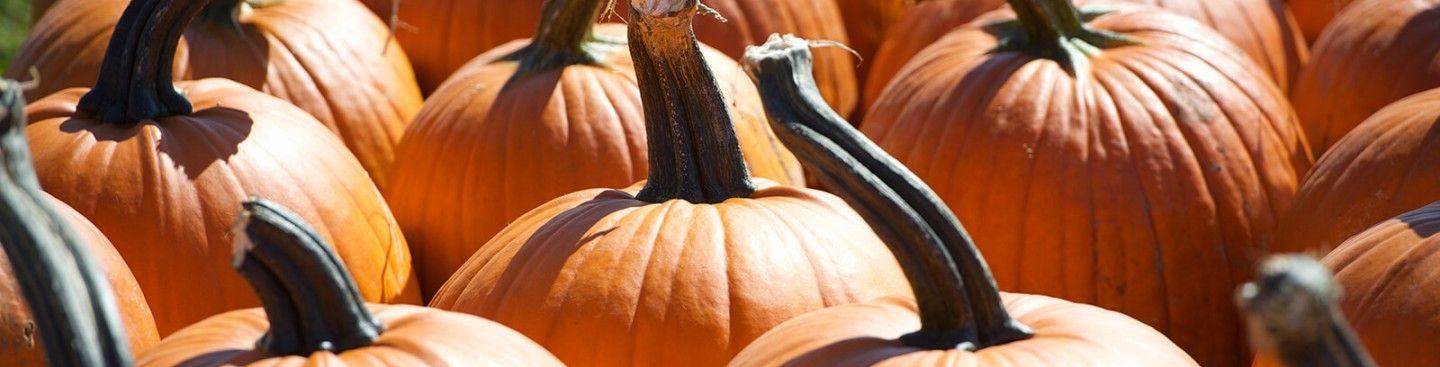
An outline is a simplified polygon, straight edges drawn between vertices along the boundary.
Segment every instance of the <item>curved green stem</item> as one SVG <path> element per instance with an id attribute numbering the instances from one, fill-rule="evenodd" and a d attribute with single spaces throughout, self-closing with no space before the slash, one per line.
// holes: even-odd
<path id="1" fill-rule="evenodd" d="M 270 323 L 270 329 L 257 344 L 258 348 L 275 355 L 307 355 L 322 350 L 337 353 L 372 344 L 384 329 L 382 323 L 370 313 L 348 271 L 328 244 L 299 216 L 272 202 L 253 198 L 242 203 L 243 209 L 232 231 L 234 238 L 234 252 L 233 265 L 251 284 L 261 301 Z"/>
<path id="2" fill-rule="evenodd" d="M 719 203 L 731 198 L 748 197 L 756 190 L 742 156 L 728 107 L 715 79 L 703 57 L 692 28 L 692 18 L 697 12 L 698 0 L 632 0 L 628 35 L 644 109 L 649 153 L 649 181 L 637 196 L 641 200 L 656 202 L 679 199 L 697 203 Z"/>
<path id="3" fill-rule="evenodd" d="M 1093 29 L 1085 25 L 1088 20 L 1106 12 L 1102 10 L 1097 12 L 1081 11 L 1069 0 L 1007 0 L 1016 15 L 1016 19 L 988 25 L 993 29 L 999 30 L 1002 35 L 994 52 L 1022 52 L 1038 57 L 1053 60 L 1074 75 L 1085 75 L 1089 66 L 1089 58 L 1105 49 L 1138 43 L 1125 36 L 1108 31 Z"/>
<path id="4" fill-rule="evenodd" d="M 530 44 L 506 58 L 521 61 L 519 74 L 556 69 L 571 65 L 599 65 L 599 59 L 586 50 L 586 43 L 592 41 L 592 30 L 602 8 L 608 2 L 600 0 L 547 0 L 543 8 L 540 23 L 535 36 Z"/>
<path id="5" fill-rule="evenodd" d="M 16 279 L 36 321 L 49 366 L 129 366 L 131 356 L 113 291 L 97 263 L 91 258 L 85 245 L 42 195 L 31 161 L 25 133 L 24 103 L 19 84 L 8 80 L 0 80 L 0 158 L 3 168 L 0 172 L 0 243 L 8 257 Z"/>
<path id="6" fill-rule="evenodd" d="M 172 80 L 172 67 L 176 48 L 180 37 L 187 25 L 205 6 L 210 0 L 132 0 L 119 20 L 105 54 L 98 80 L 93 88 L 80 99 L 77 108 L 106 123 L 131 123 L 171 116 L 190 114 L 192 105 L 174 86 Z"/>
<path id="7" fill-rule="evenodd" d="M 1341 292 L 1328 269 L 1312 258 L 1300 255 L 1281 255 L 1266 260 L 1261 266 L 1257 279 L 1242 286 L 1237 294 L 1237 305 L 1247 317 L 1251 341 L 1258 351 L 1278 358 L 1290 367 L 1374 367 L 1374 363 L 1337 306 Z"/>
<path id="8" fill-rule="evenodd" d="M 856 130 L 825 104 L 814 82 L 809 42 L 792 36 L 773 36 L 765 45 L 747 50 L 745 61 L 747 70 L 758 85 L 771 123 L 782 142 L 808 166 L 817 171 L 820 179 L 861 213 L 896 255 L 912 284 L 920 311 L 922 330 L 901 339 L 908 345 L 930 348 L 952 348 L 966 345 L 983 348 L 1028 338 L 1034 334 L 1007 313 L 1000 298 L 998 289 L 981 254 L 952 212 L 920 179 Z"/>

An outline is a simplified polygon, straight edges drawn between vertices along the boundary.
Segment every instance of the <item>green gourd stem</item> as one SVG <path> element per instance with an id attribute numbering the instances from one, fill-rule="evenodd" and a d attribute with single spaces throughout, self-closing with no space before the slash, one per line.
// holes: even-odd
<path id="1" fill-rule="evenodd" d="M 209 0 L 134 0 L 129 3 L 117 24 L 105 54 L 96 85 L 80 99 L 77 109 L 107 123 L 132 123 L 172 116 L 189 114 L 192 110 L 191 103 L 173 86 L 172 75 L 174 55 L 181 35 L 188 24 L 207 4 Z"/>
<path id="2" fill-rule="evenodd" d="M 644 107 L 649 155 L 649 175 L 647 184 L 636 196 L 641 200 L 657 203 L 675 199 L 698 203 L 719 203 L 731 198 L 749 197 L 756 190 L 740 152 L 739 144 L 726 100 L 702 55 L 692 28 L 692 19 L 698 8 L 698 0 L 632 0 L 628 28 L 629 44 Z"/>
<path id="3" fill-rule="evenodd" d="M 988 26 L 1003 33 L 995 52 L 1023 52 L 1038 57 L 1052 60 L 1074 75 L 1084 75 L 1088 70 L 1090 57 L 1100 53 L 1102 49 L 1138 44 L 1126 36 L 1108 31 L 1093 29 L 1085 25 L 1088 21 L 1104 11 L 1093 12 L 1080 10 L 1069 0 L 1007 0 L 1017 17 L 1013 20 L 997 22 Z"/>
<path id="4" fill-rule="evenodd" d="M 585 49 L 586 43 L 592 41 L 594 24 L 607 0 L 547 0 L 543 8 L 539 26 L 531 43 L 506 59 L 521 61 L 519 74 L 557 69 L 572 65 L 599 65 L 598 59 Z"/>
<path id="5" fill-rule="evenodd" d="M 14 275 L 36 321 L 48 365 L 65 367 L 114 366 L 129 366 L 131 355 L 115 297 L 105 276 L 85 245 L 43 195 L 31 161 L 25 133 L 25 105 L 19 83 L 0 79 L 0 155 L 0 212 L 0 245 L 8 256 Z"/>
<path id="6" fill-rule="evenodd" d="M 1238 306 L 1247 317 L 1251 342 L 1260 353 L 1275 357 L 1287 365 L 1293 367 L 1374 367 L 1374 363 L 1337 306 L 1341 291 L 1327 268 L 1310 257 L 1301 255 L 1279 255 L 1262 262 L 1257 279 L 1240 287 L 1236 297 Z"/>
<path id="7" fill-rule="evenodd" d="M 257 348 L 276 355 L 307 355 L 319 351 L 342 352 L 372 344 L 384 330 L 383 324 L 369 311 L 348 271 L 329 245 L 298 215 L 275 203 L 252 197 L 241 205 L 243 209 L 232 231 L 234 238 L 234 255 L 232 264 L 250 284 L 260 299 L 271 328 L 257 344 Z"/>
<path id="8" fill-rule="evenodd" d="M 901 164 L 856 130 L 824 103 L 813 78 L 813 58 L 808 41 L 796 37 L 776 35 L 763 46 L 748 48 L 745 59 L 746 68 L 759 87 L 772 126 L 781 140 L 803 163 L 815 170 L 823 183 L 832 188 L 866 219 L 896 255 L 912 284 L 921 315 L 922 330 L 902 338 L 902 342 L 915 347 L 948 349 L 966 345 L 979 349 L 1029 338 L 1034 332 L 1013 318 L 1005 309 L 992 275 L 980 252 L 955 216 L 929 187 Z"/>

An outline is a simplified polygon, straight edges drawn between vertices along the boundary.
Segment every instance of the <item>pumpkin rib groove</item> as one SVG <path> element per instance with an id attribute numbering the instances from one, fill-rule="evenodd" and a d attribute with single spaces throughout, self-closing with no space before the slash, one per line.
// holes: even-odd
<path id="1" fill-rule="evenodd" d="M 1412 255 L 1428 246 L 1413 246 L 1403 251 L 1402 255 L 1396 256 L 1391 260 L 1389 265 L 1384 267 L 1385 272 L 1374 285 L 1365 290 L 1364 297 L 1355 302 L 1355 309 L 1360 312 L 1354 315 L 1361 316 L 1354 318 L 1354 322 L 1358 324 L 1366 320 L 1363 316 L 1371 314 L 1365 311 L 1372 308 L 1375 303 L 1383 302 L 1382 297 L 1393 293 L 1388 291 L 1400 276 L 1408 271 L 1408 259 L 1416 259 L 1425 257 L 1412 257 Z M 1378 250 L 1383 246 L 1374 246 L 1369 250 Z M 1437 249 L 1428 249 L 1432 252 Z"/>
<path id="2" fill-rule="evenodd" d="M 1004 105 L 1014 105 L 1019 98 L 1032 98 L 1037 101 L 1045 101 L 1049 104 L 1058 104 L 1057 90 L 1062 89 L 1060 85 L 1054 82 L 1054 78 L 1039 73 L 1053 72 L 1050 70 L 1041 70 L 1033 67 L 1035 74 L 1021 79 L 1026 88 L 1017 88 L 1016 93 L 997 103 Z M 1036 109 L 1037 116 L 1031 121 L 1036 121 L 1036 126 L 1017 126 L 1014 121 L 1008 121 L 1009 129 L 1022 130 L 1036 129 L 1034 134 L 1025 134 L 1032 136 L 1032 140 L 1022 145 L 1021 149 L 1037 150 L 1054 127 L 1055 120 L 1051 120 L 1055 113 L 1052 108 Z M 1024 189 L 1017 190 L 1022 196 L 1017 200 L 1019 212 L 1025 212 L 1030 206 L 1034 196 L 1032 192 L 1035 188 L 1034 179 L 1025 181 Z M 1027 168 L 1020 170 L 1025 178 L 1036 178 L 1037 160 L 1032 152 L 1030 158 L 1025 160 Z M 1026 228 L 1030 226 L 1030 221 L 1021 219 L 1015 229 L 1018 243 L 1026 244 L 1028 234 Z M 1017 258 L 1025 259 L 1030 246 L 1022 245 L 1018 247 Z M 1018 277 L 1013 280 L 1020 283 L 1027 283 L 1029 279 Z M 997 154 L 991 153 L 991 161 L 998 160 Z M 1007 148 L 997 147 L 992 152 Z M 1040 88 L 1039 92 L 1033 89 Z"/>

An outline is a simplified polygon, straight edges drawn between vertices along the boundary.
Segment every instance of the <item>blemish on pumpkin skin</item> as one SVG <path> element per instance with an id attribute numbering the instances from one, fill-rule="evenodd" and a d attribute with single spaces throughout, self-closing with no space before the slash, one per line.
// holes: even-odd
<path id="1" fill-rule="evenodd" d="M 24 347 L 28 349 L 31 349 L 35 347 L 35 325 L 33 321 L 27 321 L 24 326 L 22 335 Z"/>
<path id="2" fill-rule="evenodd" d="M 1172 98 L 1167 99 L 1166 103 L 1168 108 L 1178 123 L 1203 123 L 1213 121 L 1221 115 L 1216 102 L 1210 98 L 1201 81 L 1186 79 L 1172 75 L 1167 78 L 1167 89 Z"/>

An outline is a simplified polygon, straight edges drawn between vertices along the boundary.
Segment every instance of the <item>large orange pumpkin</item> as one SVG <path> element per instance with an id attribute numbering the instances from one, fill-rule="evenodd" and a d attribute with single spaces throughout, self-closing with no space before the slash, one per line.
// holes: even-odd
<path id="1" fill-rule="evenodd" d="M 629 43 L 645 112 L 649 160 L 648 181 L 623 189 L 589 189 L 562 196 L 522 216 L 479 249 L 439 291 L 431 306 L 476 314 L 501 322 L 534 339 L 569 365 L 722 365 L 758 335 L 792 316 L 820 308 L 907 292 L 901 271 L 880 242 L 838 198 L 819 191 L 750 180 L 742 159 L 729 108 L 713 75 L 692 32 L 690 20 L 698 11 L 697 0 L 639 0 L 630 2 Z"/>
<path id="2" fill-rule="evenodd" d="M 624 42 L 624 25 L 611 24 L 590 29 L 605 0 L 548 1 L 545 16 L 534 40 L 516 41 L 486 53 L 459 71 L 430 97 L 400 146 L 392 188 L 384 192 L 410 242 L 424 295 L 431 296 L 472 253 L 518 216 L 558 196 L 590 187 L 622 187 L 645 177 L 647 161 L 644 118 L 632 60 Z M 759 101 L 751 82 L 721 82 L 732 111 L 742 151 L 753 174 L 785 184 L 803 185 L 799 164 L 778 144 L 764 121 Z M 710 67 L 722 81 L 740 77 L 737 62 L 703 46 Z"/>
<path id="3" fill-rule="evenodd" d="M 1031 7 L 1035 14 L 1021 13 L 1018 21 L 990 24 L 1011 13 L 996 13 L 953 32 L 917 56 L 874 106 L 861 130 L 928 182 L 973 231 L 990 259 L 1001 288 L 1064 298 L 1120 311 L 1158 328 L 1205 366 L 1234 366 L 1249 360 L 1228 295 L 1246 277 L 1259 250 L 1271 246 L 1277 221 L 1312 161 L 1294 117 L 1281 92 L 1255 64 L 1217 34 L 1194 20 L 1147 8 L 1117 5 L 1104 15 L 1085 17 L 1066 0 L 1011 0 L 1012 8 Z"/>
<path id="4" fill-rule="evenodd" d="M 388 27 L 354 0 L 273 0 L 265 1 L 213 0 L 185 32 L 175 73 L 180 79 L 227 78 L 289 101 L 312 115 L 340 137 L 379 186 L 384 188 L 401 134 L 422 103 L 409 61 L 390 36 Z M 61 1 L 54 12 L 38 22 L 7 73 L 7 78 L 21 78 L 33 65 L 40 73 L 40 85 L 26 95 L 33 101 L 66 88 L 92 86 L 101 71 L 104 48 L 128 1 L 124 0 Z"/>
<path id="5" fill-rule="evenodd" d="M 752 49 L 745 62 L 763 91 L 767 109 L 778 135 L 824 182 L 857 209 L 904 267 L 916 300 L 891 297 L 875 301 L 843 305 L 802 315 L 782 324 L 755 341 L 731 362 L 731 366 L 856 366 L 867 365 L 950 366 L 1194 366 L 1194 361 L 1156 330 L 1116 312 L 1048 297 L 999 293 L 982 256 L 954 216 L 925 184 L 824 105 L 810 75 L 811 56 L 806 39 L 775 37 L 764 47 Z"/>
<path id="6" fill-rule="evenodd" d="M 69 89 L 28 105 L 29 134 L 40 180 L 47 190 L 89 218 L 115 245 L 144 289 L 162 335 L 218 312 L 254 305 L 241 278 L 222 270 L 227 262 L 225 230 L 238 209 L 232 204 L 252 194 L 270 195 L 321 226 L 321 233 L 334 241 L 369 301 L 419 301 L 406 243 L 379 193 L 355 159 L 317 120 L 292 105 L 230 80 L 214 79 L 170 83 L 171 60 L 180 32 L 199 9 L 186 0 L 134 0 L 126 10 L 108 50 L 103 75 L 94 89 Z"/>
<path id="7" fill-rule="evenodd" d="M 1434 89 L 1402 100 L 1382 109 L 1360 124 L 1331 148 L 1307 175 L 1289 210 L 1282 219 L 1275 250 L 1285 252 L 1315 251 L 1326 253 L 1348 238 L 1380 222 L 1440 199 L 1440 137 L 1440 89 Z"/>
<path id="8" fill-rule="evenodd" d="M 910 25 L 899 23 L 906 14 L 906 10 L 926 1 L 920 0 L 835 0 L 844 22 L 847 37 L 849 41 L 847 45 L 858 54 L 862 61 L 857 67 L 858 85 L 864 86 L 869 70 L 873 67 L 876 53 L 892 26 L 909 27 Z"/>
<path id="9" fill-rule="evenodd" d="M 1303 72 L 1290 96 L 1304 126 L 1307 138 L 1317 155 L 1326 151 L 1361 122 L 1386 105 L 1416 93 L 1440 86 L 1440 38 L 1440 0 L 1362 0 L 1345 7 L 1314 46 L 1313 61 Z"/>
<path id="10" fill-rule="evenodd" d="M 1238 306 L 1246 315 L 1251 344 L 1258 351 L 1255 367 L 1267 366 L 1312 367 L 1319 366 L 1342 367 L 1371 367 L 1376 366 L 1337 305 L 1344 291 L 1326 267 L 1312 258 L 1302 255 L 1285 255 L 1271 258 L 1263 264 L 1256 280 L 1241 287 L 1236 298 Z M 1435 364 L 1413 364 L 1414 360 L 1396 366 Z"/>
<path id="11" fill-rule="evenodd" d="M 159 341 L 154 319 L 142 292 L 129 268 L 105 236 L 78 212 L 35 187 L 26 187 L 36 182 L 25 136 L 24 103 L 18 83 L 0 79 L 0 167 L 0 190 L 17 190 L 25 195 L 0 195 L 0 205 L 10 211 L 25 207 L 35 207 L 42 211 L 48 210 L 47 218 L 60 221 L 74 235 L 66 240 L 72 241 L 87 253 L 113 294 L 113 301 L 131 351 L 139 353 Z M 10 255 L 0 250 L 0 365 L 11 366 L 45 365 L 45 330 L 35 330 L 48 322 L 32 312 L 27 304 L 22 283 L 35 280 L 24 274 L 17 274 L 17 269 L 28 270 L 45 261 L 28 257 Z M 25 216 L 0 215 L 0 227 L 22 228 L 29 224 L 14 221 L 34 222 L 39 218 L 32 212 Z M 21 241 L 18 236 L 0 235 L 0 243 L 12 240 Z M 18 267 L 12 265 L 11 258 L 22 259 L 26 262 Z M 35 200 L 34 204 L 20 203 L 26 200 Z M 17 243 L 32 247 L 35 243 Z"/>
<path id="12" fill-rule="evenodd" d="M 1319 38 L 1325 28 L 1342 9 L 1355 0 L 1288 0 L 1287 4 L 1294 14 L 1305 36 L 1307 42 L 1313 43 Z"/>
<path id="13" fill-rule="evenodd" d="M 1078 1 L 1083 4 L 1132 3 L 1159 6 L 1168 11 L 1194 18 L 1214 28 L 1258 62 L 1262 70 L 1284 90 L 1288 90 L 1298 76 L 1308 57 L 1307 48 L 1294 20 L 1284 6 L 1284 0 L 1096 0 L 1098 1 Z M 984 12 L 1004 4 L 1003 0 L 940 0 L 925 2 L 909 11 L 897 26 L 897 30 L 889 34 L 875 60 L 875 64 L 864 88 L 865 104 L 873 104 L 902 66 L 922 50 L 956 28 L 969 22 Z"/>
<path id="14" fill-rule="evenodd" d="M 530 37 L 540 17 L 542 2 L 537 0 L 514 1 L 510 0 L 405 0 L 400 3 L 398 38 L 412 58 L 420 84 L 428 92 L 434 90 L 452 74 L 478 55 L 512 40 Z M 746 46 L 759 43 L 771 33 L 793 33 L 812 38 L 848 42 L 840 12 L 833 0 L 712 0 L 704 3 L 727 20 L 721 21 L 708 16 L 694 24 L 701 42 L 714 47 L 732 57 L 739 57 Z M 846 51 L 836 49 L 823 52 L 818 79 L 827 98 L 838 110 L 849 111 L 858 103 L 858 86 L 855 70 L 856 60 Z M 620 12 L 603 12 L 602 18 L 619 20 Z M 623 7 L 624 1 L 615 1 L 613 6 Z"/>
<path id="15" fill-rule="evenodd" d="M 232 266 L 247 280 L 264 307 L 226 312 L 180 330 L 138 357 L 138 366 L 329 366 L 561 366 L 560 362 L 532 341 L 501 324 L 468 315 L 409 305 L 381 305 L 364 303 L 354 281 L 331 247 L 306 221 L 284 207 L 266 200 L 254 198 L 246 201 L 230 234 L 234 237 Z"/>

